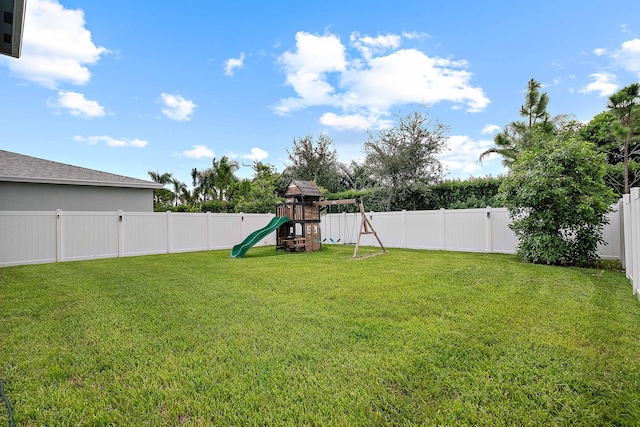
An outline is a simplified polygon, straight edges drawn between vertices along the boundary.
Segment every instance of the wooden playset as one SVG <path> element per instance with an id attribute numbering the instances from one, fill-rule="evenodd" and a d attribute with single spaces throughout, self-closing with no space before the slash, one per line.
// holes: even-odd
<path id="1" fill-rule="evenodd" d="M 276 205 L 276 217 L 286 217 L 289 221 L 279 226 L 277 233 L 276 249 L 279 250 L 308 252 L 320 250 L 322 245 L 321 222 L 320 213 L 322 207 L 336 205 L 359 204 L 361 216 L 361 226 L 354 252 L 355 257 L 359 248 L 361 235 L 373 234 L 383 250 L 385 249 L 370 221 L 366 216 L 361 199 L 351 199 L 320 201 L 322 194 L 316 185 L 311 181 L 292 180 L 284 195 L 285 201 Z"/>

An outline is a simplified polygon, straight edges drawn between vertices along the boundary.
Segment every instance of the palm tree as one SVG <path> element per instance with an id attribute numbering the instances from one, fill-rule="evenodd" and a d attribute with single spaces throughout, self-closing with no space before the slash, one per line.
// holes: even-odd
<path id="1" fill-rule="evenodd" d="M 630 154 L 629 150 L 631 141 L 638 133 L 637 129 L 634 129 L 634 121 L 638 124 L 638 120 L 634 120 L 634 108 L 638 105 L 638 100 L 640 97 L 640 84 L 635 83 L 621 89 L 621 90 L 610 96 L 607 106 L 618 118 L 620 122 L 620 126 L 615 133 L 623 139 L 623 154 L 624 176 L 624 194 L 629 194 L 629 160 Z"/>
<path id="2" fill-rule="evenodd" d="M 215 179 L 215 173 L 213 169 L 209 168 L 199 171 L 195 168 L 193 168 L 191 174 L 193 181 L 193 196 L 192 198 L 194 202 L 205 202 L 209 200 L 209 197 L 215 198 L 216 194 L 214 185 Z"/>
<path id="3" fill-rule="evenodd" d="M 148 171 L 149 175 L 154 182 L 159 183 L 163 185 L 167 185 L 172 180 L 172 174 L 166 172 L 162 174 L 156 171 L 156 172 L 152 171 Z M 162 191 L 168 191 L 165 189 L 153 189 L 154 205 L 155 207 L 159 203 L 161 198 L 160 195 Z"/>
<path id="4" fill-rule="evenodd" d="M 532 143 L 532 137 L 534 130 L 546 133 L 558 133 L 570 120 L 572 115 L 561 114 L 551 118 L 547 110 L 549 99 L 547 93 L 540 93 L 541 84 L 532 78 L 528 83 L 525 101 L 520 110 L 520 116 L 526 118 L 526 121 L 514 121 L 505 126 L 503 132 L 497 134 L 494 138 L 495 147 L 489 148 L 480 155 L 479 159 L 480 163 L 491 154 L 497 154 L 501 156 L 503 166 L 508 167 L 519 157 L 523 150 L 529 147 Z"/>
<path id="5" fill-rule="evenodd" d="M 182 195 L 184 190 L 186 190 L 186 184 L 182 182 L 175 178 L 171 178 L 171 183 L 173 186 L 174 202 L 174 206 L 178 205 L 179 198 L 180 200 Z"/>
<path id="6" fill-rule="evenodd" d="M 166 185 L 171 182 L 172 178 L 172 174 L 170 173 L 166 173 L 160 174 L 159 172 L 149 171 L 148 172 L 148 173 L 151 178 L 154 182 L 159 183 L 163 185 Z"/>
<path id="7" fill-rule="evenodd" d="M 229 191 L 232 184 L 238 180 L 233 173 L 239 169 L 239 165 L 237 161 L 229 161 L 228 156 L 223 156 L 218 163 L 214 157 L 213 162 L 213 169 L 215 172 L 214 180 L 215 186 L 218 190 L 218 196 L 220 201 L 222 201 Z"/>

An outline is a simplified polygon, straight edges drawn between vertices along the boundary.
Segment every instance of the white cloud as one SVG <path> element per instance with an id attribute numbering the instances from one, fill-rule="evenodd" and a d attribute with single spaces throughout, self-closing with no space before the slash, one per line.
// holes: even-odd
<path id="1" fill-rule="evenodd" d="M 640 78 L 640 39 L 632 39 L 622 43 L 621 48 L 615 52 L 612 56 L 621 67 L 628 71 L 637 73 Z"/>
<path id="2" fill-rule="evenodd" d="M 102 136 L 92 136 L 86 137 L 78 136 L 74 137 L 75 140 L 81 142 L 86 142 L 92 145 L 95 145 L 101 142 L 106 143 L 110 147 L 131 147 L 140 148 L 144 147 L 148 145 L 148 141 L 137 139 L 131 139 L 123 138 L 119 139 L 113 138 L 109 136 L 104 135 Z"/>
<path id="3" fill-rule="evenodd" d="M 605 48 L 597 48 L 592 52 L 597 56 L 601 56 L 605 54 L 607 52 Z"/>
<path id="4" fill-rule="evenodd" d="M 350 35 L 350 41 L 355 48 L 360 51 L 363 57 L 367 60 L 371 58 L 375 54 L 380 54 L 390 49 L 397 49 L 401 43 L 401 36 L 393 34 L 388 34 L 384 36 L 379 36 L 375 37 L 365 36 L 361 37 L 359 33 L 355 32 Z"/>
<path id="5" fill-rule="evenodd" d="M 269 153 L 257 147 L 253 147 L 251 150 L 250 154 L 247 154 L 240 156 L 240 158 L 255 161 L 261 161 L 267 158 Z"/>
<path id="6" fill-rule="evenodd" d="M 480 154 L 493 146 L 493 141 L 489 140 L 474 140 L 464 135 L 455 135 L 447 138 L 447 144 L 448 151 L 444 151 L 439 157 L 441 162 L 448 170 L 451 176 L 455 178 L 465 178 L 474 174 L 478 175 L 482 171 L 484 163 L 491 162 L 492 159 L 485 160 L 482 165 L 478 161 Z"/>
<path id="7" fill-rule="evenodd" d="M 472 74 L 465 69 L 469 66 L 466 61 L 455 61 L 449 58 L 431 57 L 416 49 L 399 49 L 402 37 L 391 34 L 376 37 L 362 36 L 354 32 L 350 39 L 355 51 L 349 54 L 337 35 L 329 34 L 321 36 L 300 32 L 296 36 L 296 52 L 287 51 L 279 58 L 287 77 L 287 84 L 293 88 L 298 96 L 280 100 L 275 109 L 276 113 L 283 115 L 312 106 L 322 106 L 340 109 L 342 114 L 325 112 L 320 119 L 323 124 L 341 129 L 362 129 L 367 121 L 375 126 L 382 127 L 394 106 L 416 103 L 433 104 L 446 101 L 454 103 L 454 107 L 464 105 L 469 112 L 481 112 L 490 102 L 481 88 L 470 86 Z"/>
<path id="8" fill-rule="evenodd" d="M 589 75 L 594 81 L 585 86 L 578 92 L 587 94 L 597 92 L 599 97 L 605 97 L 610 95 L 614 93 L 618 87 L 618 84 L 614 81 L 616 81 L 616 76 L 610 73 L 594 73 Z"/>
<path id="9" fill-rule="evenodd" d="M 296 53 L 287 51 L 278 59 L 283 65 L 287 76 L 286 80 L 288 84 L 292 86 L 299 97 L 282 100 L 280 105 L 276 107 L 276 112 L 280 114 L 287 114 L 293 111 L 315 105 L 331 105 L 337 103 L 332 96 L 334 89 L 332 85 L 326 81 L 327 73 L 344 71 L 347 64 L 344 47 L 338 37 L 334 35 L 317 36 L 304 32 L 297 32 L 296 37 Z"/>
<path id="10" fill-rule="evenodd" d="M 68 110 L 69 114 L 76 116 L 87 118 L 103 117 L 105 114 L 104 108 L 96 101 L 86 99 L 84 95 L 80 93 L 68 91 L 60 91 L 58 94 L 58 99 L 53 103 L 48 104 L 54 108 L 64 109 Z"/>
<path id="11" fill-rule="evenodd" d="M 236 69 L 242 68 L 244 64 L 244 60 L 245 56 L 244 52 L 242 52 L 239 58 L 232 58 L 228 59 L 225 63 L 225 70 L 224 74 L 230 77 L 234 75 Z"/>
<path id="12" fill-rule="evenodd" d="M 360 114 L 351 114 L 339 115 L 329 112 L 322 115 L 319 120 L 322 125 L 339 130 L 351 130 L 362 131 L 386 128 L 394 125 L 392 120 L 383 119 L 378 116 L 372 116 L 366 117 Z"/>
<path id="13" fill-rule="evenodd" d="M 482 132 L 483 135 L 489 134 L 493 134 L 500 130 L 501 128 L 500 126 L 493 124 L 488 124 L 483 127 Z"/>
<path id="14" fill-rule="evenodd" d="M 207 147 L 203 145 L 193 145 L 191 150 L 186 150 L 181 153 L 186 157 L 198 159 L 200 158 L 207 157 L 212 158 L 216 156 L 213 151 Z"/>
<path id="15" fill-rule="evenodd" d="M 22 46 L 22 55 L 20 59 L 7 62 L 12 72 L 21 77 L 49 88 L 54 89 L 61 83 L 65 82 L 77 85 L 83 85 L 90 80 L 91 74 L 87 66 L 97 63 L 102 55 L 108 52 L 106 48 L 96 46 L 92 40 L 91 32 L 85 28 L 84 14 L 82 10 L 65 9 L 57 0 L 29 0 L 26 10 L 25 25 Z"/>
<path id="16" fill-rule="evenodd" d="M 403 32 L 402 36 L 407 39 L 411 40 L 416 39 L 421 40 L 426 38 L 430 38 L 433 37 L 429 34 L 425 32 L 419 32 L 413 31 L 411 32 Z"/>
<path id="17" fill-rule="evenodd" d="M 179 95 L 163 93 L 161 95 L 164 106 L 162 109 L 163 114 L 170 119 L 178 121 L 189 121 L 197 105 Z"/>

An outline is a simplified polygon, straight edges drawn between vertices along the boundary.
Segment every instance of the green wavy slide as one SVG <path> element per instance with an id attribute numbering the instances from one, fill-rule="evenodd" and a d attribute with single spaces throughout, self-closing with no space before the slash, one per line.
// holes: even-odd
<path id="1" fill-rule="evenodd" d="M 230 258 L 240 258 L 244 256 L 248 250 L 265 237 L 276 230 L 282 225 L 290 221 L 286 216 L 275 217 L 264 227 L 253 232 L 248 236 L 241 243 L 234 246 L 231 252 Z"/>

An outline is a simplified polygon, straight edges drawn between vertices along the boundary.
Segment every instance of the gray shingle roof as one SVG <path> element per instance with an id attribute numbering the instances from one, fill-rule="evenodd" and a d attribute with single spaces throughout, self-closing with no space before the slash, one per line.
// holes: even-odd
<path id="1" fill-rule="evenodd" d="M 162 188 L 162 185 L 152 182 L 66 164 L 28 156 L 7 151 L 0 150 L 0 181 L 57 184 L 122 187 L 145 188 Z"/>

